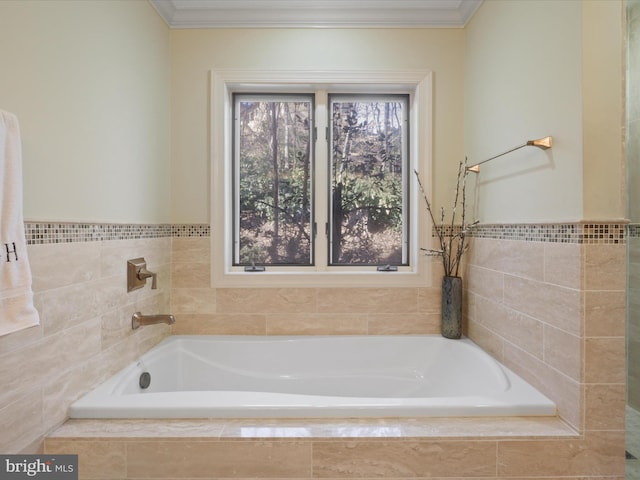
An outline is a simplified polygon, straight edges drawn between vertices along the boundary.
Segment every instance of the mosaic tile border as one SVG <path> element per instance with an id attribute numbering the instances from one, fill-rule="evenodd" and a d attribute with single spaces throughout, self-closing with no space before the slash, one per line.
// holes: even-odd
<path id="1" fill-rule="evenodd" d="M 627 237 L 632 238 L 639 238 L 640 236 L 640 224 L 630 224 L 628 225 L 627 226 Z"/>
<path id="2" fill-rule="evenodd" d="M 210 237 L 210 226 L 206 224 L 128 224 L 25 222 L 26 241 L 28 245 L 116 240 L 173 237 Z M 625 244 L 627 236 L 640 238 L 640 224 L 629 225 L 622 223 L 586 223 L 544 224 L 484 224 L 475 226 L 469 234 L 470 237 L 557 243 L 598 244 Z M 454 231 L 460 229 L 454 226 Z"/>
<path id="3" fill-rule="evenodd" d="M 211 227 L 207 224 L 120 224 L 63 222 L 59 223 L 37 222 L 25 222 L 25 232 L 27 244 L 32 245 L 58 243 L 89 242 L 96 241 L 159 238 L 170 237 L 209 237 Z"/>
<path id="4" fill-rule="evenodd" d="M 172 226 L 172 237 L 210 237 L 210 225 L 206 224 L 176 224 Z"/>
<path id="5" fill-rule="evenodd" d="M 482 224 L 473 228 L 470 236 L 477 238 L 486 238 L 554 243 L 595 244 L 626 244 L 627 224 L 623 223 L 596 223 L 586 222 L 584 223 L 537 224 Z"/>
<path id="6" fill-rule="evenodd" d="M 172 230 L 170 224 L 117 224 L 95 223 L 75 223 L 71 222 L 59 223 L 31 222 L 25 222 L 25 230 L 26 240 L 28 245 L 59 243 L 88 242 L 96 241 L 115 240 L 170 237 Z"/>

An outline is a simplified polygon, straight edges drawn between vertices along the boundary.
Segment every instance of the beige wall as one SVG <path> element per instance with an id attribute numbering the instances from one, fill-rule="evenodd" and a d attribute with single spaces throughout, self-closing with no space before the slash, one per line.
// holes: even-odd
<path id="1" fill-rule="evenodd" d="M 622 1 L 587 0 L 582 2 L 582 67 L 583 149 L 584 153 L 583 182 L 583 218 L 588 220 L 599 219 L 625 219 L 625 171 L 624 167 L 625 69 L 625 18 Z"/>
<path id="2" fill-rule="evenodd" d="M 554 137 L 554 147 L 547 151 L 525 148 L 487 164 L 477 178 L 479 200 L 477 217 L 482 223 L 539 222 L 617 219 L 624 217 L 622 153 L 622 14 L 620 1 L 559 1 L 555 2 L 491 0 L 484 3 L 467 27 L 465 77 L 465 148 L 470 160 L 479 161 L 535 138 L 550 135 Z"/>
<path id="3" fill-rule="evenodd" d="M 304 30 L 292 29 L 276 30 L 272 29 L 222 30 L 171 30 L 172 89 L 172 193 L 175 200 L 172 206 L 172 221 L 182 223 L 208 223 L 210 198 L 209 139 L 209 71 L 216 68 L 252 68 L 303 69 L 311 67 L 319 70 L 344 69 L 431 69 L 434 73 L 434 140 L 433 150 L 434 162 L 433 173 L 436 180 L 433 184 L 435 202 L 450 202 L 458 163 L 463 156 L 463 126 L 464 33 L 463 29 L 308 29 Z"/>
<path id="4" fill-rule="evenodd" d="M 24 214 L 26 220 L 38 220 L 157 223 L 169 220 L 170 192 L 169 29 L 147 1 L 0 1 L 0 108 L 15 113 L 21 123 L 24 170 Z"/>

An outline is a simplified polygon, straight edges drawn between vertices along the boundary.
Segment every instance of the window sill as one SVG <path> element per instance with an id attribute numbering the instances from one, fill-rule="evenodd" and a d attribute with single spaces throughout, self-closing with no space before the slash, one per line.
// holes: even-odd
<path id="1" fill-rule="evenodd" d="M 281 271 L 247 272 L 242 271 L 230 272 L 212 272 L 212 284 L 214 288 L 232 287 L 237 288 L 255 288 L 259 287 L 292 288 L 298 287 L 303 288 L 352 287 L 426 287 L 431 286 L 431 271 L 427 265 L 421 273 L 413 271 L 381 272 L 377 271 L 365 272 L 316 272 L 285 272 Z"/>

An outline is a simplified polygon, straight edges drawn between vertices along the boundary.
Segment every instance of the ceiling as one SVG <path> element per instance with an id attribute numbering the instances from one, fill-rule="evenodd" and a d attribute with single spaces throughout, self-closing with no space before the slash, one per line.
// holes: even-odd
<path id="1" fill-rule="evenodd" d="M 296 28 L 365 27 L 406 28 L 439 27 L 462 28 L 484 0 L 149 0 L 171 28 Z"/>

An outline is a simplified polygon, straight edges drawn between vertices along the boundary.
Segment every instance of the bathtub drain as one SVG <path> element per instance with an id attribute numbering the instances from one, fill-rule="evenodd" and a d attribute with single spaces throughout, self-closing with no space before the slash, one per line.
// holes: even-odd
<path id="1" fill-rule="evenodd" d="M 140 376 L 139 381 L 139 385 L 141 389 L 146 389 L 150 386 L 151 380 L 151 376 L 149 372 L 143 372 Z"/>

